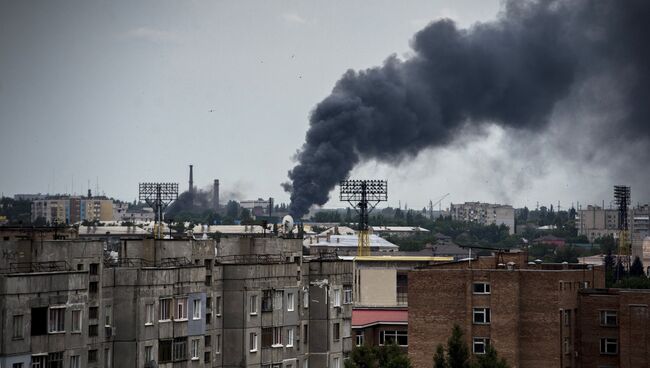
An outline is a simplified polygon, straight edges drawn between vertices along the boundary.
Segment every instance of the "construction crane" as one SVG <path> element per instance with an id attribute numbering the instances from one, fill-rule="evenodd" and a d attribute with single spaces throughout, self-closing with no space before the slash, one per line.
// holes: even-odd
<path id="1" fill-rule="evenodd" d="M 434 206 L 439 205 L 439 211 L 442 212 L 441 209 L 441 203 L 446 197 L 450 195 L 450 193 L 448 193 L 444 195 L 434 203 L 432 200 L 430 200 L 429 205 L 430 220 L 431 219 L 433 219 L 433 210 Z"/>
<path id="2" fill-rule="evenodd" d="M 359 214 L 358 231 L 358 245 L 357 254 L 360 256 L 370 256 L 370 245 L 368 219 L 368 215 L 376 206 L 380 201 L 387 201 L 387 181 L 383 180 L 344 180 L 340 182 L 340 200 L 348 202 L 355 210 Z"/>

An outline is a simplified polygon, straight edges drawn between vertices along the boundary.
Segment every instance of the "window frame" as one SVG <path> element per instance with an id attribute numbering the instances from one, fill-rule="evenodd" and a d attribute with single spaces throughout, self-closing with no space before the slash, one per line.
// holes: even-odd
<path id="1" fill-rule="evenodd" d="M 408 347 L 408 330 L 381 330 L 379 334 L 379 346 L 387 345 L 387 336 L 389 339 L 388 344 L 394 343 L 402 347 Z M 400 338 L 406 338 L 406 344 L 400 344 Z"/>
<path id="2" fill-rule="evenodd" d="M 196 338 L 191 339 L 190 350 L 190 359 L 194 361 L 200 360 L 200 355 L 199 357 L 200 351 L 200 339 Z"/>
<path id="3" fill-rule="evenodd" d="M 201 316 L 202 310 L 202 306 L 201 299 L 193 299 L 193 303 L 192 318 L 194 320 L 201 320 L 202 318 L 202 314 Z"/>
<path id="4" fill-rule="evenodd" d="M 472 293 L 476 295 L 490 295 L 491 293 L 491 286 L 489 282 L 485 282 L 481 281 L 482 282 L 474 282 L 472 286 Z M 478 290 L 477 292 L 477 286 L 482 286 L 482 291 Z"/>
<path id="5" fill-rule="evenodd" d="M 170 297 L 166 297 L 164 298 L 160 298 L 159 301 L 159 318 L 158 322 L 170 322 L 172 318 L 171 308 L 172 302 L 172 298 Z"/>
<path id="6" fill-rule="evenodd" d="M 603 337 L 601 338 L 600 339 L 600 354 L 603 355 L 617 355 L 619 351 L 618 346 L 618 338 L 610 337 Z M 614 347 L 614 352 L 612 352 L 608 351 L 608 346 L 610 346 L 613 345 Z"/>
<path id="7" fill-rule="evenodd" d="M 334 308 L 342 307 L 341 306 L 341 289 L 337 288 L 336 288 L 334 289 L 333 290 L 333 301 L 332 303 Z"/>
<path id="8" fill-rule="evenodd" d="M 257 294 L 253 294 L 249 296 L 249 314 L 252 315 L 257 315 L 258 313 L 257 296 L 258 298 Z"/>
<path id="9" fill-rule="evenodd" d="M 83 327 L 83 310 L 79 309 L 72 309 L 71 312 L 71 333 L 82 333 Z M 74 315 L 77 314 L 77 316 Z"/>
<path id="10" fill-rule="evenodd" d="M 153 326 L 154 324 L 155 316 L 154 307 L 154 303 L 149 303 L 145 304 L 145 326 Z"/>
<path id="11" fill-rule="evenodd" d="M 12 338 L 13 340 L 17 340 L 24 339 L 24 315 L 20 314 L 21 315 L 13 315 L 12 322 Z M 19 323 L 16 322 L 19 321 Z"/>
<path id="12" fill-rule="evenodd" d="M 618 311 L 614 310 L 600 310 L 600 326 L 605 327 L 617 327 L 618 325 Z M 614 319 L 614 323 L 608 323 L 608 318 L 612 318 Z"/>
<path id="13" fill-rule="evenodd" d="M 295 300 L 294 293 L 292 292 L 288 292 L 287 295 L 287 311 L 291 311 L 290 312 L 295 310 Z"/>
<path id="14" fill-rule="evenodd" d="M 56 334 L 65 333 L 65 318 L 66 306 L 50 306 L 48 309 L 48 334 Z M 53 315 L 55 319 L 53 322 Z"/>
<path id="15" fill-rule="evenodd" d="M 287 329 L 287 340 L 286 347 L 293 347 L 294 345 L 294 329 L 290 327 L 290 328 Z"/>
<path id="16" fill-rule="evenodd" d="M 186 297 L 177 297 L 179 298 L 175 298 L 175 309 L 176 315 L 175 313 L 174 320 L 177 321 L 187 321 L 188 319 L 188 298 Z"/>
<path id="17" fill-rule="evenodd" d="M 256 353 L 258 350 L 258 343 L 257 338 L 258 340 L 257 333 L 255 332 L 250 332 L 249 335 L 249 352 L 252 353 Z"/>
<path id="18" fill-rule="evenodd" d="M 472 342 L 472 353 L 474 354 L 481 355 L 486 354 L 488 347 L 490 343 L 490 338 L 486 337 L 473 337 Z M 483 351 L 477 351 L 477 346 L 481 346 L 483 347 Z"/>
<path id="19" fill-rule="evenodd" d="M 489 325 L 491 322 L 491 309 L 488 307 L 475 307 L 472 309 L 473 315 L 473 319 L 472 317 L 473 324 L 482 325 Z M 483 321 L 477 321 L 477 316 L 479 316 L 482 315 L 483 317 Z"/>
<path id="20" fill-rule="evenodd" d="M 283 347 L 282 332 L 282 327 L 273 327 L 273 335 L 271 348 L 276 348 Z"/>
<path id="21" fill-rule="evenodd" d="M 339 341 L 341 338 L 340 327 L 340 323 L 336 322 L 332 324 L 332 337 L 334 341 Z"/>

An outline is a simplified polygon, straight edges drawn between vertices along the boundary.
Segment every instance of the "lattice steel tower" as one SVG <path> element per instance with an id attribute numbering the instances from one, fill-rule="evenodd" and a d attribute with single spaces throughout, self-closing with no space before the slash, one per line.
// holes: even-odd
<path id="1" fill-rule="evenodd" d="M 178 198 L 178 183 L 139 183 L 139 201 L 145 201 L 150 207 L 154 208 L 155 216 L 154 237 L 158 238 L 162 238 L 162 229 L 163 211 L 169 204 Z"/>
<path id="2" fill-rule="evenodd" d="M 360 256 L 366 256 L 370 255 L 370 246 L 368 220 L 369 213 L 374 209 L 379 202 L 383 201 L 387 201 L 387 181 L 383 180 L 344 180 L 340 182 L 340 200 L 348 202 L 355 210 L 359 215 L 358 232 L 358 247 L 357 254 Z"/>
<path id="3" fill-rule="evenodd" d="M 622 263 L 625 270 L 629 272 L 630 262 L 630 242 L 629 227 L 628 210 L 631 199 L 631 191 L 629 186 L 624 186 L 618 185 L 614 187 L 614 192 L 615 202 L 618 208 L 619 245 L 618 254 L 618 260 Z M 617 267 L 616 277 L 617 281 L 621 275 L 618 275 L 618 267 Z"/>

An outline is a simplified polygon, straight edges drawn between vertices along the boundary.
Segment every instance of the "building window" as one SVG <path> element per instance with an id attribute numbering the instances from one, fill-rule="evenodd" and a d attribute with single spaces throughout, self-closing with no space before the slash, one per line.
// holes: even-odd
<path id="1" fill-rule="evenodd" d="M 48 363 L 47 367 L 50 368 L 63 368 L 63 352 L 56 352 L 52 353 L 49 353 L 47 357 Z"/>
<path id="2" fill-rule="evenodd" d="M 273 310 L 273 291 L 271 290 L 264 290 L 263 292 L 262 305 L 262 312 L 268 312 Z"/>
<path id="3" fill-rule="evenodd" d="M 353 299 L 352 288 L 350 287 L 345 287 L 343 291 L 343 303 L 346 304 L 351 304 L 353 303 Z"/>
<path id="4" fill-rule="evenodd" d="M 97 361 L 97 351 L 96 349 L 92 349 L 88 351 L 88 362 L 91 363 L 96 363 Z"/>
<path id="5" fill-rule="evenodd" d="M 306 344 L 308 343 L 309 335 L 309 328 L 308 324 L 304 324 L 303 329 L 303 343 Z"/>
<path id="6" fill-rule="evenodd" d="M 336 357 L 334 358 L 333 359 L 333 368 L 340 368 L 340 358 Z"/>
<path id="7" fill-rule="evenodd" d="M 146 363 L 153 361 L 153 347 L 151 346 L 145 346 L 144 356 L 145 362 Z"/>
<path id="8" fill-rule="evenodd" d="M 309 363 L 307 362 L 309 362 L 307 357 L 305 357 L 303 361 L 303 363 L 302 368 L 307 368 L 309 367 Z"/>
<path id="9" fill-rule="evenodd" d="M 111 367 L 111 355 L 110 350 L 109 348 L 105 348 L 104 351 L 104 367 L 109 368 Z"/>
<path id="10" fill-rule="evenodd" d="M 491 292 L 490 288 L 490 284 L 485 282 L 478 282 L 473 284 L 473 293 L 476 294 L 490 294 Z"/>
<path id="11" fill-rule="evenodd" d="M 220 354 L 221 350 L 221 335 L 216 335 L 215 353 L 216 354 Z"/>
<path id="12" fill-rule="evenodd" d="M 477 337 L 473 338 L 473 343 L 472 347 L 474 355 L 475 354 L 485 354 L 487 350 L 487 346 L 489 345 L 489 338 L 480 337 Z"/>
<path id="13" fill-rule="evenodd" d="M 89 283 L 89 293 L 96 294 L 98 291 L 98 282 L 94 281 Z"/>
<path id="14" fill-rule="evenodd" d="M 273 342 L 272 347 L 282 347 L 282 328 L 280 327 L 273 327 Z"/>
<path id="15" fill-rule="evenodd" d="M 13 339 L 22 339 L 23 337 L 23 315 L 14 315 L 13 318 L 13 336 L 12 334 Z"/>
<path id="16" fill-rule="evenodd" d="M 59 333 L 65 331 L 65 307 L 51 307 L 49 313 L 49 333 Z"/>
<path id="17" fill-rule="evenodd" d="M 175 361 L 179 361 L 186 360 L 187 358 L 187 337 L 182 337 L 180 338 L 174 338 L 173 343 L 173 360 Z"/>
<path id="18" fill-rule="evenodd" d="M 257 343 L 257 333 L 250 333 L 249 336 L 249 351 L 252 352 L 257 352 L 258 348 Z"/>
<path id="19" fill-rule="evenodd" d="M 40 308 L 31 308 L 31 336 L 46 335 L 48 332 L 48 307 L 44 307 Z"/>
<path id="20" fill-rule="evenodd" d="M 107 305 L 104 309 L 105 315 L 105 325 L 106 327 L 110 327 L 111 325 L 112 313 L 112 309 L 111 305 Z"/>
<path id="21" fill-rule="evenodd" d="M 89 271 L 90 275 L 98 275 L 99 265 L 100 264 L 95 263 L 91 263 L 89 266 Z"/>
<path id="22" fill-rule="evenodd" d="M 408 346 L 408 334 L 406 330 L 387 330 L 385 331 L 380 331 L 380 345 L 385 345 L 396 344 L 400 346 Z"/>
<path id="23" fill-rule="evenodd" d="M 80 368 L 80 356 L 78 355 L 74 355 L 70 356 L 70 368 Z"/>
<path id="24" fill-rule="evenodd" d="M 340 307 L 341 305 L 341 290 L 339 289 L 334 289 L 333 292 L 333 306 L 336 307 Z"/>
<path id="25" fill-rule="evenodd" d="M 600 311 L 600 324 L 603 326 L 617 326 L 618 324 L 618 318 L 617 311 Z"/>
<path id="26" fill-rule="evenodd" d="M 332 337 L 333 335 L 333 340 L 336 341 L 340 340 L 340 323 L 333 323 L 333 330 Z"/>
<path id="27" fill-rule="evenodd" d="M 96 324 L 92 324 L 88 326 L 90 327 L 89 328 L 88 333 L 89 337 L 97 337 L 98 335 L 98 325 Z"/>
<path id="28" fill-rule="evenodd" d="M 570 350 L 570 342 L 569 337 L 565 337 L 563 340 L 563 348 L 564 354 L 569 354 Z"/>
<path id="29" fill-rule="evenodd" d="M 159 343 L 158 350 L 159 358 L 158 356 L 159 363 L 171 362 L 172 360 L 172 340 L 160 340 Z"/>
<path id="30" fill-rule="evenodd" d="M 294 330 L 293 328 L 289 328 L 287 331 L 287 342 L 286 346 L 289 347 L 293 347 L 294 341 Z"/>
<path id="31" fill-rule="evenodd" d="M 256 315 L 257 313 L 257 295 L 251 295 L 249 299 L 249 313 L 252 315 Z"/>
<path id="32" fill-rule="evenodd" d="M 98 317 L 98 307 L 94 306 L 90 306 L 92 307 L 89 307 L 89 319 L 97 319 Z"/>
<path id="33" fill-rule="evenodd" d="M 274 293 L 274 295 L 273 306 L 275 310 L 281 310 L 282 308 L 283 300 L 284 296 L 284 292 L 280 290 L 276 290 Z"/>
<path id="34" fill-rule="evenodd" d="M 193 319 L 196 320 L 200 320 L 201 318 L 201 300 L 199 299 L 194 299 L 193 302 Z"/>
<path id="35" fill-rule="evenodd" d="M 12 368 L 24 368 L 24 364 L 22 363 L 13 363 L 12 366 Z"/>
<path id="36" fill-rule="evenodd" d="M 171 318 L 171 301 L 170 297 L 165 299 L 160 299 L 159 321 L 169 321 Z"/>
<path id="37" fill-rule="evenodd" d="M 211 352 L 207 351 L 205 352 L 204 353 L 204 363 L 210 363 L 211 361 Z"/>
<path id="38" fill-rule="evenodd" d="M 206 312 L 206 324 L 211 324 L 212 315 L 213 314 L 208 312 L 207 314 Z"/>
<path id="39" fill-rule="evenodd" d="M 212 297 L 207 297 L 206 300 L 206 310 L 211 310 L 212 308 Z"/>
<path id="40" fill-rule="evenodd" d="M 355 332 L 356 340 L 356 346 L 362 346 L 364 343 L 364 334 L 362 330 L 358 330 Z"/>
<path id="41" fill-rule="evenodd" d="M 473 323 L 476 324 L 489 324 L 490 322 L 490 308 L 473 308 Z"/>
<path id="42" fill-rule="evenodd" d="M 564 310 L 563 314 L 564 320 L 564 325 L 566 326 L 570 326 L 571 320 L 571 311 L 569 310 Z"/>
<path id="43" fill-rule="evenodd" d="M 217 296 L 215 302 L 216 302 L 215 309 L 216 316 L 219 317 L 221 316 L 221 308 L 222 310 L 221 301 L 221 296 Z"/>
<path id="44" fill-rule="evenodd" d="M 294 311 L 294 293 L 287 293 L 287 311 Z"/>
<path id="45" fill-rule="evenodd" d="M 308 291 L 304 291 L 303 294 L 303 308 L 305 308 L 305 309 L 309 308 L 309 295 Z"/>
<path id="46" fill-rule="evenodd" d="M 210 348 L 211 346 L 211 335 L 205 335 L 204 338 L 204 345 L 206 348 Z"/>
<path id="47" fill-rule="evenodd" d="M 34 368 L 46 368 L 47 358 L 47 356 L 40 355 L 38 356 L 32 356 L 31 359 L 31 367 Z"/>
<path id="48" fill-rule="evenodd" d="M 145 325 L 153 325 L 154 321 L 154 305 L 151 303 L 145 305 Z"/>
<path id="49" fill-rule="evenodd" d="M 613 355 L 618 353 L 618 340 L 615 338 L 601 338 L 600 341 L 600 353 L 602 354 L 606 354 Z"/>
<path id="50" fill-rule="evenodd" d="M 187 298 L 179 298 L 177 299 L 176 300 L 176 312 L 175 319 L 178 320 L 187 320 Z"/>
<path id="51" fill-rule="evenodd" d="M 82 311 L 80 310 L 72 310 L 71 314 L 72 322 L 72 332 L 77 332 L 77 333 L 81 332 L 82 328 Z"/>
<path id="52" fill-rule="evenodd" d="M 194 360 L 199 360 L 199 355 L 200 351 L 199 350 L 199 346 L 200 340 L 198 339 L 192 339 L 191 344 L 191 359 Z"/>
<path id="53" fill-rule="evenodd" d="M 262 348 L 270 348 L 273 344 L 273 328 L 269 327 L 267 328 L 262 328 Z"/>
<path id="54" fill-rule="evenodd" d="M 408 302 L 408 274 L 406 273 L 400 272 L 396 274 L 396 300 L 398 304 L 402 305 L 406 305 Z"/>

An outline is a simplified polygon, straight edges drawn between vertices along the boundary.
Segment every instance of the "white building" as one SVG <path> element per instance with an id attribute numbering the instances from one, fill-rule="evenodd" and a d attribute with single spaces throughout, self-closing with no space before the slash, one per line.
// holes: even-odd
<path id="1" fill-rule="evenodd" d="M 477 202 L 466 202 L 462 204 L 450 204 L 450 212 L 453 220 L 477 223 L 483 225 L 489 225 L 493 224 L 498 225 L 506 225 L 509 229 L 509 234 L 512 235 L 515 231 L 515 221 L 514 208 L 510 205 L 493 204 Z"/>

